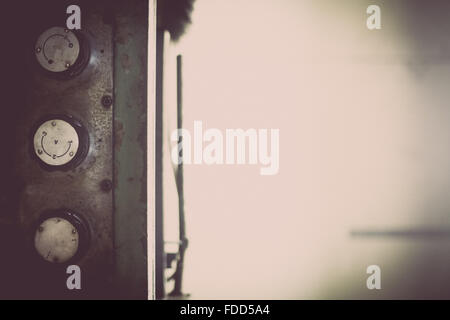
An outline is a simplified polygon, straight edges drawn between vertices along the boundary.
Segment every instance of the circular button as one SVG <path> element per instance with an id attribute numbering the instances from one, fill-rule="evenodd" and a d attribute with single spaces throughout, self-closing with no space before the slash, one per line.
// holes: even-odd
<path id="1" fill-rule="evenodd" d="M 35 250 L 38 256 L 47 262 L 58 264 L 68 263 L 79 259 L 87 251 L 90 240 L 90 232 L 86 221 L 79 215 L 67 209 L 58 209 L 54 210 L 48 210 L 43 213 L 38 221 L 33 227 L 33 237 Z"/>
<path id="2" fill-rule="evenodd" d="M 65 72 L 70 68 L 75 65 L 80 55 L 80 43 L 75 33 L 67 29 L 60 27 L 52 27 L 41 34 L 38 39 L 35 46 L 35 51 L 37 60 L 42 67 L 48 71 L 55 73 Z"/>
<path id="3" fill-rule="evenodd" d="M 53 119 L 46 121 L 40 125 L 34 135 L 34 150 L 37 156 L 46 164 L 52 166 L 59 166 L 64 165 L 71 161 L 77 154 L 79 147 L 79 137 L 77 132 L 73 126 L 67 121 L 60 119 Z"/>
<path id="4" fill-rule="evenodd" d="M 79 235 L 78 231 L 74 225 L 66 219 L 59 217 L 53 217 L 47 219 L 41 223 L 36 231 L 34 241 L 35 247 L 39 255 L 47 261 L 57 263 L 62 263 L 66 262 L 75 256 L 78 250 L 79 242 Z"/>
<path id="5" fill-rule="evenodd" d="M 89 148 L 89 135 L 85 128 L 78 120 L 71 116 L 67 115 L 47 115 L 41 119 L 32 129 L 30 138 L 31 140 L 30 149 L 33 157 L 37 159 L 42 167 L 47 170 L 57 170 L 64 171 L 72 169 L 79 165 L 87 156 Z"/>

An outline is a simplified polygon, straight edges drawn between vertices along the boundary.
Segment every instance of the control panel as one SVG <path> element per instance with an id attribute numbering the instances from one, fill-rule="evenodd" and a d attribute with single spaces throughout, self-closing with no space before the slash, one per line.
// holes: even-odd
<path id="1" fill-rule="evenodd" d="M 62 1 L 58 0 L 18 1 L 6 4 L 2 40 L 5 45 L 2 73 L 2 116 L 0 120 L 0 143 L 2 150 L 0 161 L 0 256 L 0 299 L 22 298 L 31 299 L 86 299 L 133 298 L 146 299 L 149 293 L 147 261 L 147 224 L 147 75 L 149 2 L 139 0 L 115 1 Z"/>
<path id="2" fill-rule="evenodd" d="M 36 297 L 53 292 L 55 297 L 70 297 L 74 295 L 86 297 L 109 297 L 111 293 L 114 255 L 113 244 L 113 89 L 113 29 L 106 9 L 99 4 L 85 5 L 81 29 L 70 30 L 64 25 L 42 23 L 30 39 L 27 81 L 24 91 L 26 101 L 16 128 L 15 141 L 15 154 L 17 175 L 21 185 L 18 213 L 21 231 L 27 240 L 27 255 L 35 277 L 42 281 L 31 286 Z M 66 283 L 68 267 L 74 265 L 80 270 L 82 278 L 82 290 L 70 290 Z M 58 10 L 58 14 L 65 18 L 65 11 Z"/>

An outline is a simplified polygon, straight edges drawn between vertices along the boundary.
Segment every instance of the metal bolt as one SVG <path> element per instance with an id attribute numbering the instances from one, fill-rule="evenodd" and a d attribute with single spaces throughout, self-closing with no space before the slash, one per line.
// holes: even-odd
<path id="1" fill-rule="evenodd" d="M 36 53 L 40 53 L 41 51 L 41 47 L 37 47 L 36 49 Z"/>
<path id="2" fill-rule="evenodd" d="M 101 99 L 101 102 L 104 108 L 109 108 L 112 104 L 113 100 L 112 102 L 112 97 L 108 95 L 104 95 Z"/>
<path id="3" fill-rule="evenodd" d="M 78 232 L 74 229 L 72 229 L 72 234 L 76 234 Z"/>
<path id="4" fill-rule="evenodd" d="M 69 155 L 71 158 L 74 154 L 74 152 L 70 152 Z"/>
<path id="5" fill-rule="evenodd" d="M 44 152 L 42 150 L 38 149 L 38 154 L 40 155 Z"/>
<path id="6" fill-rule="evenodd" d="M 56 121 L 52 121 L 51 124 L 52 126 L 56 126 Z"/>
<path id="7" fill-rule="evenodd" d="M 108 179 L 105 179 L 101 181 L 100 186 L 101 190 L 105 192 L 107 192 L 111 191 L 112 187 L 112 181 Z"/>
<path id="8" fill-rule="evenodd" d="M 70 43 L 68 44 L 69 48 L 73 48 L 73 43 Z"/>
<path id="9" fill-rule="evenodd" d="M 68 64 L 67 62 L 65 65 L 66 68 L 69 68 L 70 66 L 69 62 Z"/>

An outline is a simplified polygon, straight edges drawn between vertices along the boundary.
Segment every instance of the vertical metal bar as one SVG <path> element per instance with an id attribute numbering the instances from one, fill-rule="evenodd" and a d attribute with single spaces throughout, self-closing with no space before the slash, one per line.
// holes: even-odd
<path id="1" fill-rule="evenodd" d="M 164 42 L 164 30 L 158 29 L 156 33 L 156 102 L 155 125 L 155 299 L 163 299 L 165 295 L 164 280 L 165 259 L 164 248 L 163 223 L 163 86 Z"/>
<path id="2" fill-rule="evenodd" d="M 147 262 L 148 284 L 148 299 L 151 300 L 155 299 L 155 212 L 156 208 L 155 201 L 155 155 L 154 150 L 155 146 L 156 94 L 156 34 L 157 0 L 149 0 L 148 49 L 147 76 L 148 87 L 147 92 L 147 204 Z"/>
<path id="3" fill-rule="evenodd" d="M 176 177 L 176 181 L 178 193 L 179 207 L 179 234 L 180 240 L 179 257 L 177 264 L 176 271 L 173 278 L 174 280 L 174 288 L 170 295 L 175 296 L 182 296 L 182 281 L 184 265 L 184 257 L 188 242 L 186 235 L 185 221 L 184 200 L 184 185 L 183 162 L 180 162 L 178 166 Z M 181 130 L 183 125 L 182 122 L 183 118 L 182 109 L 182 56 L 178 54 L 177 59 L 177 128 Z M 183 158 L 183 151 L 181 147 L 179 151 L 180 157 Z M 182 145 L 182 136 L 179 137 L 178 145 Z"/>

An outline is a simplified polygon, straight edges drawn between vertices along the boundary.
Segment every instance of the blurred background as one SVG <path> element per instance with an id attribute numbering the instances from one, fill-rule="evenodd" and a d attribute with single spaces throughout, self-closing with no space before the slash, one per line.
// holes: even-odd
<path id="1" fill-rule="evenodd" d="M 411 1 L 251 0 L 243 1 L 196 0 L 192 14 L 192 23 L 181 40 L 169 42 L 165 55 L 165 113 L 176 110 L 176 55 L 183 55 L 183 127 L 192 131 L 194 120 L 202 120 L 204 128 L 233 129 L 280 129 L 280 170 L 276 176 L 261 176 L 256 165 L 184 165 L 184 191 L 187 236 L 189 240 L 184 266 L 183 291 L 195 299 L 223 299 L 450 298 L 450 197 L 450 109 L 448 105 L 450 72 L 450 4 L 445 1 Z M 170 134 L 176 127 L 176 114 L 165 118 L 164 161 L 165 244 L 177 241 L 178 210 L 172 164 L 168 155 L 174 144 L 169 141 Z M 377 4 L 381 10 L 381 30 L 369 30 L 366 26 L 367 6 Z M 366 267 L 377 264 L 381 269 L 381 290 L 368 290 Z"/>

